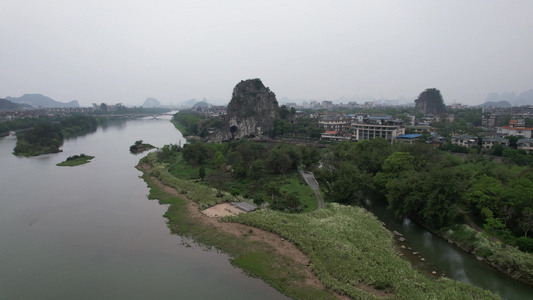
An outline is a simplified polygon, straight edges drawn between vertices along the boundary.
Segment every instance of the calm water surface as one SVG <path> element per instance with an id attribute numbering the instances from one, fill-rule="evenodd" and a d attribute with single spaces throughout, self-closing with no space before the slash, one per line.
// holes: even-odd
<path id="1" fill-rule="evenodd" d="M 448 277 L 471 284 L 478 286 L 484 289 L 489 290 L 505 299 L 533 299 L 533 287 L 514 280 L 505 275 L 486 263 L 478 261 L 475 257 L 452 245 L 442 238 L 434 235 L 429 231 L 413 222 L 407 217 L 395 217 L 393 213 L 386 209 L 386 200 L 374 199 L 366 202 L 367 209 L 384 222 L 389 230 L 395 230 L 403 234 L 407 241 L 405 245 L 412 248 L 412 251 L 420 252 L 420 257 L 426 258 L 426 262 L 422 262 L 418 256 L 411 256 L 411 260 L 419 268 L 429 272 L 436 271 L 440 274 L 444 273 Z"/>
<path id="2" fill-rule="evenodd" d="M 242 274 L 241 270 L 231 266 L 226 255 L 196 247 L 184 246 L 180 237 L 170 234 L 163 217 L 166 207 L 147 199 L 148 190 L 143 180 L 138 177 L 141 173 L 134 168 L 141 156 L 129 154 L 129 146 L 139 139 L 158 147 L 171 143 L 184 143 L 183 137 L 168 120 L 142 119 L 125 121 L 111 121 L 93 133 L 65 141 L 61 153 L 21 159 L 11 154 L 17 140 L 12 137 L 0 138 L 0 299 L 285 299 L 283 295 L 261 281 Z M 59 167 L 55 165 L 68 157 L 82 153 L 96 157 L 89 164 L 73 167 Z"/>

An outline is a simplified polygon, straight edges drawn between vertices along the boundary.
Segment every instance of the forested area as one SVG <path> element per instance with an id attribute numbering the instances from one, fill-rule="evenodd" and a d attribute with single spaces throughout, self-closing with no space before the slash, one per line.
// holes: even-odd
<path id="1" fill-rule="evenodd" d="M 0 133 L 6 133 L 10 131 L 12 131 L 29 128 L 33 127 L 40 124 L 49 123 L 53 120 L 47 117 L 42 117 L 40 118 L 32 118 L 16 119 L 11 121 L 1 122 L 0 125 Z"/>
<path id="2" fill-rule="evenodd" d="M 60 119 L 60 123 L 64 137 L 68 137 L 72 135 L 80 133 L 93 131 L 97 129 L 98 122 L 96 118 L 87 116 L 70 116 L 72 117 L 67 117 Z"/>
<path id="3" fill-rule="evenodd" d="M 196 136 L 205 137 L 209 134 L 208 130 L 211 128 L 219 128 L 220 122 L 218 119 L 212 118 L 207 118 L 204 116 L 190 110 L 183 110 L 185 111 L 180 111 L 173 116 L 173 121 L 178 122 L 182 128 L 186 132 L 181 132 L 186 136 Z"/>
<path id="4" fill-rule="evenodd" d="M 297 146 L 282 142 L 278 143 L 260 143 L 247 140 L 241 140 L 228 143 L 210 143 L 194 142 L 185 145 L 181 148 L 175 145 L 166 145 L 158 155 L 159 159 L 173 165 L 169 168 L 169 172 L 178 178 L 198 180 L 214 187 L 218 190 L 224 190 L 234 195 L 254 200 L 256 204 L 267 202 L 275 209 L 294 211 L 305 211 L 315 209 L 317 205 L 315 193 L 303 181 L 298 172 L 298 167 L 313 169 L 317 165 L 320 159 L 320 154 L 318 148 Z"/>
<path id="5" fill-rule="evenodd" d="M 461 208 L 489 233 L 499 238 L 506 243 L 519 246 L 522 250 L 533 251 L 533 239 L 529 237 L 533 224 L 533 171 L 531 167 L 515 165 L 511 160 L 501 164 L 480 155 L 469 155 L 464 159 L 445 152 L 436 150 L 424 143 L 390 145 L 388 141 L 379 139 L 361 141 L 357 143 L 338 143 L 323 155 L 321 168 L 314 171 L 326 194 L 326 199 L 330 201 L 356 205 L 366 194 L 378 194 L 386 198 L 390 209 L 399 214 L 407 214 L 436 229 L 464 222 L 464 215 L 457 212 Z"/>
<path id="6" fill-rule="evenodd" d="M 59 148 L 63 142 L 63 135 L 60 124 L 56 123 L 51 124 L 47 123 L 37 125 L 31 130 L 28 131 L 23 134 L 17 135 L 17 144 L 14 150 L 14 155 L 35 156 L 43 154 L 60 152 Z"/>
<path id="7" fill-rule="evenodd" d="M 59 122 L 50 123 L 50 121 L 36 124 L 32 129 L 17 135 L 17 144 L 14 150 L 14 155 L 33 156 L 50 153 L 56 153 L 61 151 L 59 148 L 63 143 L 64 138 L 77 134 L 96 130 L 98 122 L 94 117 L 82 116 L 73 116 L 60 119 Z"/>

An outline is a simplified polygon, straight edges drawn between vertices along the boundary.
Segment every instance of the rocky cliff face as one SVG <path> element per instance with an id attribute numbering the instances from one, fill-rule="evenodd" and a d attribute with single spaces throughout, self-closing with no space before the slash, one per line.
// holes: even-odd
<path id="1" fill-rule="evenodd" d="M 279 118 L 279 106 L 274 93 L 267 87 L 264 86 L 260 79 L 249 79 L 239 83 L 234 87 L 232 98 L 227 108 L 227 113 L 223 122 L 222 128 L 216 134 L 215 140 L 228 140 L 249 137 L 260 136 L 267 132 L 272 130 L 274 125 L 274 120 Z"/>
<path id="2" fill-rule="evenodd" d="M 428 88 L 420 94 L 418 98 L 415 101 L 415 111 L 424 114 L 424 115 L 445 113 L 446 111 L 442 96 L 439 90 L 434 88 Z"/>

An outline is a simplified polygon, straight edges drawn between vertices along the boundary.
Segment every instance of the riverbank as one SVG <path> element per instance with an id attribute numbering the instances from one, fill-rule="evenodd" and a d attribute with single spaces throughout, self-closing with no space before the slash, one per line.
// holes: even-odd
<path id="1" fill-rule="evenodd" d="M 459 249 L 473 256 L 478 260 L 486 263 L 498 271 L 515 280 L 519 281 L 528 285 L 533 286 L 533 257 L 530 253 L 522 252 L 518 248 L 503 243 L 487 233 L 473 222 L 466 213 L 457 207 L 459 213 L 464 214 L 465 224 L 458 224 L 437 229 L 434 228 L 413 216 L 408 216 L 413 220 L 428 231 L 445 240 Z"/>
<path id="2" fill-rule="evenodd" d="M 275 234 L 249 226 L 233 223 L 221 223 L 218 218 L 211 218 L 201 213 L 199 205 L 177 190 L 164 184 L 150 174 L 151 168 L 148 164 L 141 164 L 136 167 L 143 172 L 143 178 L 147 183 L 150 189 L 149 199 L 158 199 L 161 204 L 170 204 L 165 216 L 168 220 L 168 225 L 172 233 L 194 239 L 198 244 L 207 248 L 214 247 L 230 255 L 231 263 L 242 269 L 251 276 L 260 278 L 279 291 L 292 298 L 299 299 L 347 299 L 328 290 L 313 273 L 308 266 L 308 258 L 293 244 Z"/>
<path id="3" fill-rule="evenodd" d="M 439 278 L 437 282 L 416 272 L 407 261 L 399 256 L 389 232 L 369 213 L 350 215 L 354 208 L 346 207 L 340 210 L 340 215 L 331 216 L 331 224 L 336 224 L 338 220 L 345 225 L 360 220 L 372 225 L 373 231 L 353 224 L 345 227 L 326 226 L 328 230 L 322 230 L 320 224 L 328 225 L 318 219 L 305 221 L 306 226 L 296 220 L 300 218 L 313 218 L 321 214 L 331 214 L 331 208 L 314 213 L 287 216 L 273 212 L 265 220 L 279 226 L 285 224 L 300 225 L 290 230 L 282 230 L 270 228 L 264 224 L 247 224 L 255 227 L 232 223 L 223 224 L 216 218 L 209 218 L 199 212 L 200 206 L 181 193 L 188 192 L 181 187 L 177 190 L 167 186 L 150 174 L 166 177 L 170 175 L 161 171 L 161 167 L 154 169 L 155 173 L 145 164 L 140 166 L 144 171 L 144 176 L 152 191 L 149 197 L 171 205 L 165 215 L 169 220 L 169 226 L 172 232 L 182 236 L 190 237 L 202 245 L 213 246 L 227 253 L 232 257 L 231 262 L 252 276 L 259 277 L 281 292 L 293 298 L 302 299 L 329 299 L 334 297 L 341 298 L 347 295 L 356 299 L 362 299 L 429 297 L 437 299 L 462 298 L 489 298 L 498 299 L 496 295 L 473 286 L 445 278 Z M 263 211 L 251 214 L 239 214 L 245 218 L 250 215 L 253 220 Z M 338 232 L 348 233 L 349 237 L 343 235 L 339 237 Z M 346 212 L 350 214 L 349 218 L 341 216 Z M 276 220 L 280 217 L 292 220 Z M 328 288 L 337 291 L 336 296 Z M 294 235 L 294 230 L 298 231 L 299 235 Z M 354 227 L 356 232 L 347 229 Z M 311 246 L 305 247 L 310 240 Z M 387 234 L 388 238 L 379 238 Z M 294 249 L 287 253 L 289 247 Z"/>

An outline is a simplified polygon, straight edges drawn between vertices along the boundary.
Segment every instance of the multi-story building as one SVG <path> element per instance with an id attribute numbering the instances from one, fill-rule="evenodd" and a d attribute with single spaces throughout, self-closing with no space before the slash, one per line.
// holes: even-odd
<path id="1" fill-rule="evenodd" d="M 390 116 L 372 116 L 359 114 L 351 124 L 352 136 L 352 140 L 357 141 L 379 137 L 386 139 L 394 143 L 396 140 L 397 136 L 405 134 L 405 127 L 402 120 L 392 120 Z"/>
<path id="2" fill-rule="evenodd" d="M 519 139 L 517 142 L 517 149 L 521 149 L 525 150 L 527 154 L 530 154 L 533 149 L 533 139 L 531 138 L 522 138 L 524 139 Z"/>
<path id="3" fill-rule="evenodd" d="M 477 137 L 472 136 L 468 135 L 456 135 L 458 136 L 453 136 L 451 139 L 451 143 L 457 145 L 469 147 L 476 146 L 478 142 L 478 141 Z"/>
<path id="4" fill-rule="evenodd" d="M 506 126 L 498 127 L 497 132 L 499 136 L 522 136 L 525 138 L 531 138 L 532 136 L 533 127 L 526 127 L 523 121 L 511 120 L 508 126 Z"/>
<path id="5" fill-rule="evenodd" d="M 343 115 L 326 115 L 321 117 L 319 121 L 319 125 L 325 129 L 327 131 L 341 131 L 350 130 L 351 122 L 350 118 Z"/>

